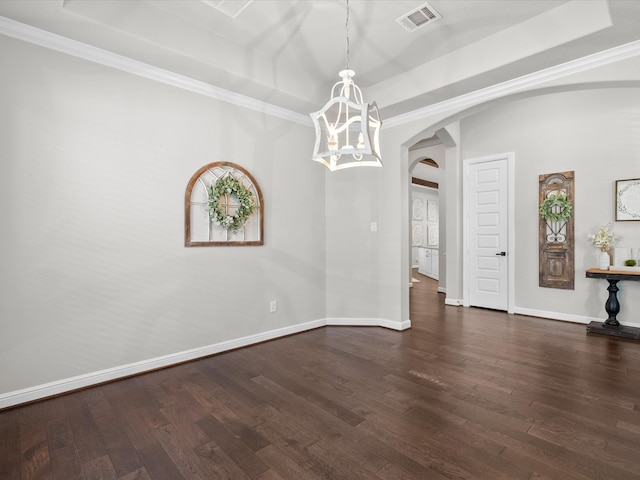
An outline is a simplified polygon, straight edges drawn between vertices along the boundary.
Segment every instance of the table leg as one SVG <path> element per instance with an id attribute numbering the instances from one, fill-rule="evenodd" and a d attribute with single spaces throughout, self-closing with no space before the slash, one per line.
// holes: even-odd
<path id="1" fill-rule="evenodd" d="M 620 305 L 617 297 L 617 293 L 620 289 L 616 286 L 619 280 L 612 279 L 608 279 L 609 285 L 607 289 L 609 293 L 608 298 L 605 303 L 605 309 L 608 315 L 608 317 L 604 324 L 610 326 L 616 326 L 620 325 L 620 324 L 616 317 L 620 310 Z"/>

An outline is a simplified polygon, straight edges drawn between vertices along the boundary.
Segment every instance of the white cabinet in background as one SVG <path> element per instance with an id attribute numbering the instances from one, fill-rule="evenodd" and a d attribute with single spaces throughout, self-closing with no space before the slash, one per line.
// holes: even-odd
<path id="1" fill-rule="evenodd" d="M 435 279 L 439 279 L 439 253 L 438 249 L 435 249 L 423 247 L 418 247 L 418 271 L 419 273 Z"/>
<path id="2" fill-rule="evenodd" d="M 439 250 L 437 249 L 432 249 L 431 259 L 432 261 L 431 276 L 436 279 L 439 279 Z"/>
<path id="3" fill-rule="evenodd" d="M 418 247 L 418 272 L 424 275 L 429 275 L 431 271 L 431 250 L 423 247 Z"/>

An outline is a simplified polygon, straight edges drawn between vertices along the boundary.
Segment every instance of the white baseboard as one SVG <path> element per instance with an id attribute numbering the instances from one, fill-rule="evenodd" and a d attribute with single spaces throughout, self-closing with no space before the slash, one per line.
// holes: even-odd
<path id="1" fill-rule="evenodd" d="M 174 365 L 285 336 L 331 325 L 356 326 L 376 326 L 401 331 L 411 327 L 411 320 L 400 322 L 377 318 L 326 318 L 312 321 L 240 338 L 222 342 L 194 349 L 90 373 L 6 393 L 0 395 L 0 410 L 6 408 L 38 400 L 76 390 Z"/>
<path id="2" fill-rule="evenodd" d="M 588 324 L 593 321 L 601 322 L 606 319 L 604 315 L 597 318 L 577 315 L 555 312 L 545 311 L 525 308 L 515 307 L 513 312 L 517 314 L 538 317 L 583 324 Z M 624 322 L 620 322 L 627 326 L 634 327 L 640 327 L 640 323 Z"/>
<path id="3" fill-rule="evenodd" d="M 375 326 L 401 331 L 411 328 L 411 320 L 395 321 L 379 318 L 359 318 L 335 317 L 317 320 L 273 330 L 177 353 L 94 372 L 11 392 L 0 394 L 0 409 L 6 408 L 84 388 L 173 365 L 289 335 L 325 326 Z M 585 324 L 595 321 L 603 321 L 603 318 L 596 318 L 524 308 L 514 308 L 514 313 L 524 315 Z M 445 305 L 462 306 L 462 300 L 446 298 Z M 624 322 L 626 326 L 640 327 L 638 323 Z"/>
<path id="4" fill-rule="evenodd" d="M 399 321 L 395 321 L 379 318 L 360 318 L 338 317 L 328 318 L 326 320 L 328 326 L 375 326 L 387 328 L 400 331 L 405 330 L 411 327 L 411 320 Z"/>
<path id="5" fill-rule="evenodd" d="M 328 325 L 325 319 L 320 319 L 232 340 L 142 361 L 73 377 L 20 390 L 6 393 L 0 395 L 0 409 L 22 404 L 76 390 L 146 372 L 246 346 Z"/>
<path id="6" fill-rule="evenodd" d="M 400 331 L 406 330 L 411 328 L 411 320 L 409 319 L 399 322 L 388 320 L 383 319 L 379 319 L 380 322 L 379 326 L 382 327 Z"/>

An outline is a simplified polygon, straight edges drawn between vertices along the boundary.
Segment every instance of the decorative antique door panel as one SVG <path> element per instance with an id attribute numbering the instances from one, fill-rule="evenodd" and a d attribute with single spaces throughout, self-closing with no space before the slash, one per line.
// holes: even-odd
<path id="1" fill-rule="evenodd" d="M 539 286 L 543 287 L 573 290 L 575 273 L 574 262 L 574 228 L 573 213 L 570 208 L 571 215 L 566 220 L 546 220 L 540 216 L 539 221 Z M 573 202 L 574 194 L 574 171 L 539 175 L 539 200 L 541 205 L 547 198 L 560 195 Z M 553 213 L 558 214 L 562 213 L 559 206 L 553 207 Z"/>
<path id="2" fill-rule="evenodd" d="M 469 305 L 502 310 L 508 309 L 508 265 L 509 259 L 507 250 L 508 244 L 508 166 L 506 158 L 492 161 L 470 164 L 467 171 L 468 191 L 468 273 Z"/>

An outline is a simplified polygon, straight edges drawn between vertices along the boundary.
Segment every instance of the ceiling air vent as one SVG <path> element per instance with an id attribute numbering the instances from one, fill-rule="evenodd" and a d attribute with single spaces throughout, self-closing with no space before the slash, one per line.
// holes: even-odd
<path id="1" fill-rule="evenodd" d="M 424 3 L 424 4 L 414 9 L 408 13 L 396 19 L 396 21 L 402 25 L 405 29 L 411 32 L 428 24 L 430 24 L 443 17 L 428 3 Z"/>
<path id="2" fill-rule="evenodd" d="M 232 18 L 235 18 L 251 4 L 255 0 L 201 0 L 201 2 L 227 15 Z"/>

